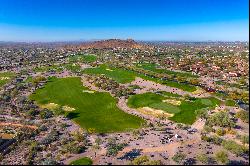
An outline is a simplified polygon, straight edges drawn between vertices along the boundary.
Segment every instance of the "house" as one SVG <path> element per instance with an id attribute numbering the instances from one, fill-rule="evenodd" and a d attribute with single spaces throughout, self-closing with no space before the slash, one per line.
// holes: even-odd
<path id="1" fill-rule="evenodd" d="M 229 76 L 232 77 L 237 77 L 239 75 L 237 73 L 233 72 L 229 72 Z"/>

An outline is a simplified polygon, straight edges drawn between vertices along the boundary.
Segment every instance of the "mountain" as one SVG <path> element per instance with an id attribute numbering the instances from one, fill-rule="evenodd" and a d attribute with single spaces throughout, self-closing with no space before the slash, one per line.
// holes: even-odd
<path id="1" fill-rule="evenodd" d="M 66 48 L 71 48 L 73 47 L 79 49 L 85 49 L 92 48 L 99 49 L 116 48 L 141 48 L 145 45 L 140 44 L 135 41 L 131 39 L 124 40 L 118 39 L 109 39 L 107 40 L 103 40 L 90 42 L 80 43 L 82 44 L 71 46 L 73 45 L 67 45 Z"/>

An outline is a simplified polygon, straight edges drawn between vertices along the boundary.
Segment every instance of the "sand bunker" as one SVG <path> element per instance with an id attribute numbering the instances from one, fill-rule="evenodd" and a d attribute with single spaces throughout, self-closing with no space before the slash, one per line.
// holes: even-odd
<path id="1" fill-rule="evenodd" d="M 181 101 L 171 99 L 167 99 L 162 101 L 170 104 L 179 106 L 181 103 Z"/>
<path id="2" fill-rule="evenodd" d="M 46 108 L 51 110 L 56 109 L 57 109 L 61 106 L 55 103 L 50 103 L 48 104 L 40 105 L 41 108 Z M 66 105 L 64 106 L 62 106 L 62 109 L 65 111 L 69 111 L 67 112 L 73 111 L 76 109 L 71 107 L 70 107 Z"/>
<path id="3" fill-rule="evenodd" d="M 202 89 L 200 88 L 196 88 L 198 89 L 191 93 L 194 95 L 196 95 L 201 94 L 206 92 Z"/>
<path id="4" fill-rule="evenodd" d="M 95 91 L 83 90 L 84 93 L 95 93 Z"/>
<path id="5" fill-rule="evenodd" d="M 11 78 L 8 77 L 0 77 L 0 80 L 7 80 Z"/>
<path id="6" fill-rule="evenodd" d="M 41 105 L 41 108 L 54 109 L 56 109 L 60 106 L 58 104 L 54 103 L 51 103 L 47 104 Z"/>
<path id="7" fill-rule="evenodd" d="M 61 108 L 65 111 L 70 112 L 75 110 L 76 109 L 68 106 L 64 106 Z"/>
<path id="8" fill-rule="evenodd" d="M 137 110 L 142 113 L 147 115 L 151 115 L 157 117 L 160 115 L 162 115 L 166 117 L 171 117 L 175 114 L 171 114 L 166 112 L 162 110 L 159 110 L 148 107 L 141 107 L 143 108 L 138 108 Z"/>
<path id="9" fill-rule="evenodd" d="M 105 70 L 109 71 L 113 71 L 114 70 L 108 69 Z"/>

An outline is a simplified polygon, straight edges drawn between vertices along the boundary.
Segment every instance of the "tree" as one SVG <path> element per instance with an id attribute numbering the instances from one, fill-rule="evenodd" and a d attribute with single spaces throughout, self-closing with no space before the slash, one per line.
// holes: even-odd
<path id="1" fill-rule="evenodd" d="M 115 156 L 119 151 L 123 149 L 126 145 L 125 143 L 116 143 L 116 139 L 109 138 L 111 139 L 108 140 L 107 149 L 107 155 L 110 155 Z"/>
<path id="2" fill-rule="evenodd" d="M 147 156 L 141 156 L 136 158 L 132 161 L 132 165 L 145 165 L 143 164 L 149 161 L 149 160 Z"/>
<path id="3" fill-rule="evenodd" d="M 172 160 L 179 164 L 180 164 L 185 160 L 186 156 L 185 154 L 178 152 L 172 157 Z"/>
<path id="4" fill-rule="evenodd" d="M 101 137 L 100 139 L 99 137 L 95 139 L 95 143 L 98 145 L 100 145 L 102 142 Z"/>
<path id="5" fill-rule="evenodd" d="M 230 141 L 223 140 L 222 142 L 222 146 L 227 150 L 237 155 L 237 156 L 241 156 L 248 153 L 248 149 L 244 146 L 240 145 L 233 141 L 229 140 Z"/>
<path id="6" fill-rule="evenodd" d="M 52 130 L 45 138 L 41 140 L 41 143 L 45 145 L 47 145 L 57 140 L 58 140 L 59 136 L 59 132 L 55 130 Z"/>
<path id="7" fill-rule="evenodd" d="M 161 165 L 162 164 L 160 160 L 153 160 L 149 161 L 151 160 L 147 157 L 149 156 L 141 156 L 136 158 L 130 163 L 133 165 Z"/>
<path id="8" fill-rule="evenodd" d="M 41 165 L 57 165 L 58 164 L 54 159 L 50 158 L 46 158 L 42 163 Z"/>
<path id="9" fill-rule="evenodd" d="M 237 112 L 235 116 L 236 117 L 242 120 L 243 122 L 248 123 L 249 123 L 249 112 L 242 110 L 238 112 Z"/>
<path id="10" fill-rule="evenodd" d="M 90 133 L 91 134 L 96 132 L 96 129 L 94 128 L 88 128 L 88 133 Z"/>
<path id="11" fill-rule="evenodd" d="M 31 118 L 37 115 L 38 113 L 38 111 L 36 109 L 32 108 L 30 110 L 26 112 L 26 115 L 30 118 Z"/>
<path id="12" fill-rule="evenodd" d="M 53 116 L 53 112 L 47 109 L 43 109 L 43 110 L 39 112 L 41 118 L 43 119 L 47 119 L 52 117 Z"/>
<path id="13" fill-rule="evenodd" d="M 206 124 L 206 125 L 210 126 L 214 126 L 225 127 L 231 128 L 235 127 L 236 124 L 235 123 L 230 117 L 229 113 L 225 111 L 220 111 L 222 112 L 218 112 L 213 115 L 212 115 L 207 119 Z"/>
<path id="14" fill-rule="evenodd" d="M 74 154 L 78 154 L 84 151 L 85 149 L 86 148 L 82 145 L 78 145 L 78 144 L 73 142 L 69 142 L 69 143 L 63 146 L 64 152 L 67 152 L 65 153 L 69 152 Z"/>
<path id="15" fill-rule="evenodd" d="M 197 156 L 197 158 L 201 163 L 205 164 L 209 164 L 209 157 L 205 154 L 201 154 Z"/>
<path id="16" fill-rule="evenodd" d="M 73 136 L 76 141 L 81 142 L 85 140 L 85 138 L 83 134 L 83 132 L 79 131 L 77 131 L 73 133 Z"/>
<path id="17" fill-rule="evenodd" d="M 203 119 L 207 119 L 208 117 L 208 110 L 206 109 L 199 109 L 195 111 L 195 112 L 199 118 Z"/>
<path id="18" fill-rule="evenodd" d="M 245 144 L 249 144 L 249 136 L 247 135 L 242 135 L 240 138 L 241 142 L 245 145 Z"/>
<path id="19" fill-rule="evenodd" d="M 38 76 L 34 78 L 33 78 L 32 83 L 36 88 L 38 84 L 42 81 L 46 81 L 46 78 L 42 76 Z"/>
<path id="20" fill-rule="evenodd" d="M 203 130 L 208 133 L 216 131 L 213 129 L 213 127 L 206 125 L 204 125 Z"/>
<path id="21" fill-rule="evenodd" d="M 225 164 L 229 163 L 228 154 L 224 151 L 220 151 L 216 153 L 215 156 L 216 160 L 221 163 L 224 164 Z"/>
<path id="22" fill-rule="evenodd" d="M 138 138 L 140 135 L 140 131 L 138 130 L 134 130 L 132 133 L 133 137 L 134 137 Z"/>
<path id="23" fill-rule="evenodd" d="M 221 128 L 219 128 L 216 130 L 216 134 L 219 136 L 221 136 L 225 135 L 226 132 L 224 132 L 226 131 Z"/>
<path id="24" fill-rule="evenodd" d="M 193 85 L 197 85 L 201 82 L 197 79 L 191 79 L 189 82 Z"/>

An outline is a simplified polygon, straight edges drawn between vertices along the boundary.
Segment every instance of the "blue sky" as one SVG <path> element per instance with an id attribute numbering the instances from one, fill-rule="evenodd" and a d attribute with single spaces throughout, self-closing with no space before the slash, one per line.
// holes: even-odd
<path id="1" fill-rule="evenodd" d="M 83 40 L 117 38 L 125 39 L 130 38 L 138 40 L 169 40 L 202 41 L 212 40 L 229 41 L 241 40 L 242 41 L 248 41 L 249 31 L 249 17 L 248 0 L 101 0 L 7 0 L 0 0 L 0 41 L 50 41 Z"/>

